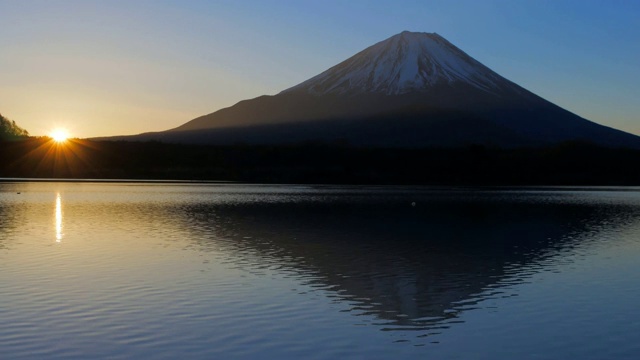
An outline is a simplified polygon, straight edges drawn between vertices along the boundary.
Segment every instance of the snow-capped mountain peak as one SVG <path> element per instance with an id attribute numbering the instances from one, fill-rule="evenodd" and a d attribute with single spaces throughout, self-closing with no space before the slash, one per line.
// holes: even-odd
<path id="1" fill-rule="evenodd" d="M 465 53 L 436 33 L 421 33 L 404 31 L 369 47 L 341 63 L 302 83 L 283 91 L 282 93 L 303 91 L 313 95 L 338 94 L 378 93 L 395 95 L 427 90 L 434 85 L 461 82 L 471 85 L 479 89 L 490 92 L 503 86 L 506 80 Z"/>

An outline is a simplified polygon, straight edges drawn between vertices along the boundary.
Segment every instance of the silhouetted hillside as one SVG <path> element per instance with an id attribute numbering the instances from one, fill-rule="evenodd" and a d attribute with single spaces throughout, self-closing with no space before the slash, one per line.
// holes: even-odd
<path id="1" fill-rule="evenodd" d="M 0 140 L 10 140 L 28 136 L 28 132 L 20 127 L 13 121 L 7 119 L 0 114 Z"/>

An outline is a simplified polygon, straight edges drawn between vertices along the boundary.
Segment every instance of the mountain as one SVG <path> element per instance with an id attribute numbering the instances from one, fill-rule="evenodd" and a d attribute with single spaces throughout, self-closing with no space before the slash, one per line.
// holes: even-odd
<path id="1" fill-rule="evenodd" d="M 319 142 L 381 147 L 451 147 L 478 144 L 506 147 L 543 146 L 566 141 L 585 141 L 605 146 L 640 148 L 640 137 L 591 122 L 553 104 L 502 77 L 467 54 L 436 33 L 418 33 L 405 31 L 369 47 L 314 77 L 275 95 L 258 97 L 192 120 L 176 128 L 158 133 L 149 133 L 123 138 L 136 140 L 155 139 L 169 142 L 223 144 L 277 144 Z"/>

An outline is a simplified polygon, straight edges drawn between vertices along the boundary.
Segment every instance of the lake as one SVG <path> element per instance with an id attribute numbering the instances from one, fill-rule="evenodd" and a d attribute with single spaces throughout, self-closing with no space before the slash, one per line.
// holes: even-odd
<path id="1" fill-rule="evenodd" d="M 445 188 L 156 183 L 46 182 L 1 181 L 0 186 L 0 358 L 5 359 L 189 358 L 306 359 L 636 359 L 640 357 L 640 188 Z"/>

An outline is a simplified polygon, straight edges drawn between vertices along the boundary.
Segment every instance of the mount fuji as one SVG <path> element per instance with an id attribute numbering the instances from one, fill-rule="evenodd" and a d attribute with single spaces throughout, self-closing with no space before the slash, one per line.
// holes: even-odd
<path id="1" fill-rule="evenodd" d="M 117 138 L 128 140 L 158 140 L 167 142 L 227 145 L 236 144 L 283 144 L 320 143 L 373 147 L 419 148 L 424 147 L 455 147 L 476 144 L 501 147 L 540 147 L 567 141 L 584 141 L 603 146 L 640 148 L 640 137 L 591 122 L 544 99 L 511 82 L 477 61 L 436 33 L 418 33 L 405 31 L 373 45 L 310 79 L 272 96 L 264 96 L 242 101 L 230 107 L 199 117 L 171 130 Z"/>

